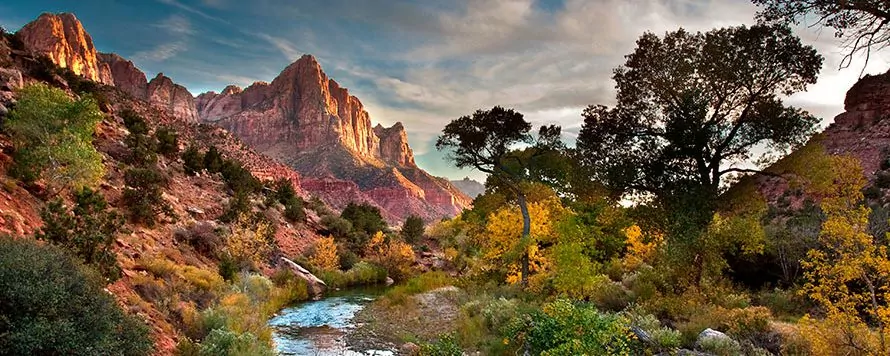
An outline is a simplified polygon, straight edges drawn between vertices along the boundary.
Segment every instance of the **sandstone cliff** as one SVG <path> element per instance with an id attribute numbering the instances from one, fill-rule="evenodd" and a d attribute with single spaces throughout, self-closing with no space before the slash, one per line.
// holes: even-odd
<path id="1" fill-rule="evenodd" d="M 26 45 L 28 49 L 38 55 L 45 55 L 60 67 L 70 69 L 76 74 L 81 75 L 91 80 L 106 84 L 113 84 L 110 68 L 98 60 L 96 50 L 91 37 L 85 30 L 79 20 L 72 14 L 68 13 L 56 14 L 45 13 L 19 30 L 17 34 Z"/>
<path id="2" fill-rule="evenodd" d="M 44 55 L 60 67 L 71 69 L 74 73 L 97 82 L 118 87 L 137 99 L 147 100 L 154 106 L 188 122 L 198 122 L 198 117 L 193 97 L 185 87 L 176 84 L 169 78 L 160 74 L 149 83 L 146 79 L 146 75 L 131 62 L 115 54 L 98 53 L 90 36 L 76 17 L 71 13 L 53 14 L 45 13 L 19 30 L 16 34 L 30 51 L 38 55 Z"/>
<path id="3" fill-rule="evenodd" d="M 416 166 L 404 126 L 400 122 L 387 129 L 381 126 L 372 127 L 370 117 L 360 100 L 325 74 L 314 57 L 306 55 L 287 67 L 270 83 L 256 83 L 242 90 L 231 85 L 220 93 L 210 92 L 199 95 L 195 103 L 201 120 L 214 123 L 228 130 L 252 147 L 293 167 L 303 175 L 318 181 L 306 180 L 303 186 L 311 193 L 317 194 L 333 205 L 339 206 L 347 201 L 337 194 L 359 194 L 352 199 L 373 201 L 398 220 L 414 213 L 431 220 L 454 215 L 470 204 L 471 200 L 448 182 L 431 176 Z M 337 185 L 336 180 L 348 181 L 354 184 Z M 345 190 L 339 191 L 328 189 L 335 186 Z"/>

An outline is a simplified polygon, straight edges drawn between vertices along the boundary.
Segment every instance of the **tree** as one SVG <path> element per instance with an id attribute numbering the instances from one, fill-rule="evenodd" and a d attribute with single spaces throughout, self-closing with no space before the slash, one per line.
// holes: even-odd
<path id="1" fill-rule="evenodd" d="M 128 158 L 128 162 L 133 165 L 139 167 L 145 167 L 154 165 L 157 161 L 157 142 L 154 137 L 150 136 L 148 124 L 146 120 L 133 110 L 127 109 L 121 113 L 125 127 L 130 131 L 124 141 L 131 152 Z"/>
<path id="2" fill-rule="evenodd" d="M 172 157 L 179 152 L 179 137 L 177 133 L 173 128 L 163 126 L 156 129 L 155 134 L 155 138 L 158 144 L 157 148 L 157 152 L 167 157 Z"/>
<path id="3" fill-rule="evenodd" d="M 806 258 L 802 263 L 807 281 L 802 289 L 825 313 L 827 322 L 832 324 L 832 328 L 843 335 L 843 345 L 838 346 L 847 353 L 866 354 L 888 354 L 886 341 L 890 316 L 890 260 L 886 245 L 879 239 L 868 234 L 868 223 L 869 209 L 862 204 L 862 190 L 867 182 L 858 161 L 854 157 L 830 157 L 832 164 L 832 179 L 816 191 L 822 194 L 821 206 L 826 217 L 819 235 L 819 248 L 810 250 Z M 869 331 L 870 327 L 876 327 L 876 337 Z M 811 335 L 816 340 L 820 335 Z"/>
<path id="4" fill-rule="evenodd" d="M 51 202 L 40 212 L 44 225 L 40 232 L 36 234 L 36 238 L 63 247 L 82 259 L 85 264 L 93 266 L 106 278 L 113 281 L 120 277 L 120 268 L 117 262 L 117 257 L 113 250 L 117 235 L 123 226 L 124 220 L 119 214 L 110 210 L 104 197 L 99 192 L 86 188 L 75 193 L 75 205 L 70 211 L 64 206 L 61 198 Z"/>
<path id="5" fill-rule="evenodd" d="M 124 313 L 110 294 L 104 289 L 104 280 L 55 246 L 39 245 L 27 239 L 13 239 L 5 237 L 0 239 L 0 336 L 0 354 L 7 355 L 147 355 L 151 352 L 152 344 L 148 328 L 142 320 Z"/>
<path id="6" fill-rule="evenodd" d="M 129 209 L 131 219 L 136 222 L 151 227 L 159 220 L 159 216 L 163 214 L 169 217 L 174 217 L 175 213 L 172 208 L 163 197 L 162 189 L 167 183 L 167 177 L 155 168 L 131 168 L 125 172 L 124 179 L 126 186 L 123 193 L 123 200 Z"/>
<path id="7" fill-rule="evenodd" d="M 424 223 L 422 218 L 416 215 L 412 215 L 407 218 L 403 224 L 400 232 L 405 241 L 411 244 L 418 242 L 423 236 L 425 228 L 424 227 Z"/>
<path id="8" fill-rule="evenodd" d="M 521 239 L 526 245 L 529 241 L 531 224 L 526 197 L 522 184 L 531 181 L 548 181 L 550 177 L 545 176 L 536 168 L 546 166 L 546 157 L 562 148 L 560 137 L 560 126 L 541 126 L 537 139 L 530 134 L 532 127 L 524 118 L 522 114 L 513 110 L 496 106 L 489 110 L 478 110 L 471 115 L 463 116 L 449 123 L 438 138 L 436 144 L 438 150 L 449 151 L 449 157 L 459 169 L 470 167 L 489 174 L 491 178 L 512 192 L 521 211 L 523 227 Z M 522 256 L 521 262 L 522 284 L 527 285 L 529 270 L 529 258 L 527 253 Z M 531 146 L 523 151 L 513 151 L 514 146 L 523 144 Z"/>
<path id="9" fill-rule="evenodd" d="M 603 183 L 616 197 L 625 196 L 650 199 L 662 215 L 658 219 L 670 237 L 684 240 L 691 249 L 701 245 L 694 242 L 712 220 L 726 177 L 754 173 L 768 174 L 760 169 L 742 168 L 738 165 L 754 162 L 765 165 L 775 158 L 772 154 L 800 146 L 813 132 L 818 120 L 804 111 L 784 105 L 779 96 L 800 92 L 815 81 L 823 60 L 812 47 L 803 45 L 786 26 L 759 26 L 716 29 L 703 34 L 678 30 L 661 37 L 648 33 L 639 38 L 635 51 L 628 56 L 625 65 L 616 69 L 613 76 L 618 90 L 616 107 L 610 109 L 604 106 L 590 106 L 583 112 L 584 122 L 577 143 L 577 157 L 592 179 Z M 697 261 L 693 250 L 690 258 Z"/>
<path id="10" fill-rule="evenodd" d="M 327 271 L 334 271 L 340 269 L 337 246 L 332 237 L 319 238 L 315 243 L 313 252 L 309 258 L 309 263 L 316 268 Z"/>
<path id="11" fill-rule="evenodd" d="M 275 244 L 275 228 L 270 222 L 263 219 L 251 218 L 248 214 L 244 213 L 238 217 L 236 222 L 232 228 L 231 234 L 227 238 L 224 250 L 225 256 L 235 262 L 240 269 L 250 268 L 265 261 L 272 252 Z"/>
<path id="12" fill-rule="evenodd" d="M 380 211 L 377 207 L 364 203 L 359 204 L 349 203 L 341 213 L 341 218 L 347 220 L 351 225 L 351 230 L 348 235 L 349 240 L 348 244 L 350 248 L 355 251 L 360 251 L 365 245 L 371 236 L 378 232 L 387 232 L 388 226 L 386 222 L 383 218 Z M 346 225 L 341 222 L 332 222 L 334 224 L 328 226 L 342 229 Z"/>
<path id="13" fill-rule="evenodd" d="M 76 189 L 95 184 L 104 174 L 101 156 L 92 145 L 92 137 L 96 126 L 103 116 L 95 101 L 87 95 L 73 100 L 62 90 L 38 83 L 26 86 L 18 91 L 19 99 L 15 107 L 10 112 L 5 124 L 5 129 L 10 133 L 16 148 L 14 156 L 15 163 L 10 173 L 29 183 L 42 178 L 51 189 L 56 191 L 68 187 Z"/>
<path id="14" fill-rule="evenodd" d="M 768 23 L 799 24 L 807 21 L 806 16 L 811 14 L 815 20 L 812 25 L 829 27 L 835 30 L 835 36 L 843 39 L 847 52 L 840 64 L 841 68 L 848 67 L 856 53 L 864 51 L 866 55 L 866 64 L 872 51 L 884 48 L 890 43 L 890 2 L 879 0 L 752 0 L 754 4 L 764 8 L 758 14 L 758 19 Z"/>
<path id="15" fill-rule="evenodd" d="M 195 175 L 200 172 L 204 169 L 204 162 L 203 164 L 204 157 L 196 147 L 191 144 L 182 154 L 181 156 L 183 160 L 183 166 L 186 174 L 191 175 Z"/>
<path id="16" fill-rule="evenodd" d="M 223 167 L 223 159 L 221 155 L 215 146 L 211 146 L 203 156 L 203 168 L 207 170 L 210 173 L 215 173 L 219 172 Z"/>

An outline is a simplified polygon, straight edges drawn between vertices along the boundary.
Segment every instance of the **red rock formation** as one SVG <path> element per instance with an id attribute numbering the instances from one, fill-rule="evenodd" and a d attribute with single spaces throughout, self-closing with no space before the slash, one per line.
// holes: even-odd
<path id="1" fill-rule="evenodd" d="M 130 61 L 116 54 L 98 53 L 100 63 L 107 65 L 110 69 L 113 81 L 113 85 L 128 93 L 138 99 L 147 99 L 148 82 L 145 74 L 140 70 Z"/>
<path id="2" fill-rule="evenodd" d="M 168 112 L 174 116 L 189 122 L 198 122 L 198 117 L 194 98 L 186 88 L 173 82 L 170 78 L 163 75 L 163 73 L 159 73 L 156 77 L 149 82 L 147 88 L 146 96 L 151 104 Z"/>
<path id="3" fill-rule="evenodd" d="M 106 64 L 100 62 L 97 57 L 97 53 L 91 37 L 84 29 L 79 20 L 72 14 L 68 13 L 56 14 L 45 13 L 25 26 L 16 33 L 29 50 L 37 54 L 47 56 L 60 67 L 69 68 L 75 73 L 97 82 L 113 85 L 113 81 L 110 69 Z"/>
<path id="4" fill-rule="evenodd" d="M 834 122 L 824 131 L 822 143 L 830 154 L 848 154 L 858 158 L 861 162 L 864 171 L 868 177 L 879 169 L 881 160 L 887 157 L 890 146 L 890 116 L 890 72 L 875 76 L 867 76 L 858 81 L 847 93 L 845 101 L 845 112 L 835 117 Z"/>
<path id="5" fill-rule="evenodd" d="M 271 84 L 256 83 L 241 91 L 231 86 L 219 94 L 213 92 L 201 94 L 197 100 L 198 112 L 202 120 L 212 122 L 228 130 L 252 147 L 293 167 L 305 177 L 324 179 L 324 183 L 303 180 L 303 188 L 312 193 L 322 196 L 331 205 L 340 206 L 341 200 L 371 200 L 399 221 L 412 213 L 432 220 L 454 215 L 470 204 L 471 200 L 446 181 L 431 176 L 416 166 L 404 127 L 400 122 L 390 128 L 372 127 L 370 118 L 359 99 L 351 95 L 335 81 L 327 77 L 314 57 L 307 55 L 287 67 Z M 335 179 L 350 183 L 333 190 L 329 189 Z"/>
<path id="6" fill-rule="evenodd" d="M 401 122 L 398 122 L 388 129 L 379 124 L 374 127 L 374 132 L 380 141 L 380 157 L 386 162 L 394 165 L 403 166 L 415 166 L 413 152 L 409 146 L 407 139 L 407 134 Z"/>

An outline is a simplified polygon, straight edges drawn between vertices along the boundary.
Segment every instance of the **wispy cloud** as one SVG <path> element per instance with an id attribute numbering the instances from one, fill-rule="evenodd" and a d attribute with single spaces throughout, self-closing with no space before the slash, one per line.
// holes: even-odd
<path id="1" fill-rule="evenodd" d="M 132 56 L 132 60 L 137 62 L 144 61 L 160 62 L 169 59 L 186 50 L 187 50 L 187 46 L 185 42 L 181 41 L 176 41 L 178 42 L 165 43 L 148 50 L 136 52 Z"/>
<path id="2" fill-rule="evenodd" d="M 191 13 L 202 17 L 206 19 L 216 21 L 222 23 L 228 24 L 230 22 L 223 19 L 209 14 L 203 11 L 182 3 L 177 0 L 156 0 L 159 2 L 167 5 L 172 6 Z"/>
<path id="3" fill-rule="evenodd" d="M 164 30 L 172 34 L 179 35 L 194 35 L 195 31 L 192 27 L 191 23 L 188 18 L 178 14 L 174 14 L 153 26 Z"/>
<path id="4" fill-rule="evenodd" d="M 299 50 L 295 44 L 288 40 L 284 38 L 274 36 L 264 33 L 256 33 L 254 35 L 268 42 L 284 55 L 289 61 L 294 61 L 300 58 L 305 52 Z"/>

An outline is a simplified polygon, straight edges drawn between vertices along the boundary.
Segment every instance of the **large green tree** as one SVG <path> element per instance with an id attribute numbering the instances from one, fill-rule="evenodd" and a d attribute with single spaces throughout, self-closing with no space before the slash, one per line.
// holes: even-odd
<path id="1" fill-rule="evenodd" d="M 618 101 L 614 108 L 597 105 L 588 107 L 583 113 L 584 121 L 577 143 L 578 158 L 593 180 L 601 182 L 616 196 L 643 198 L 658 207 L 660 224 L 675 238 L 687 241 L 692 252 L 699 245 L 695 240 L 712 219 L 727 177 L 763 172 L 750 164 L 768 165 L 779 154 L 805 142 L 814 131 L 818 120 L 802 110 L 785 105 L 780 97 L 805 90 L 808 84 L 814 84 L 823 61 L 814 48 L 804 45 L 786 26 L 725 27 L 704 33 L 691 33 L 681 29 L 660 37 L 651 33 L 644 34 L 637 42 L 637 49 L 626 57 L 626 63 L 614 71 Z M 694 260 L 698 256 L 694 253 L 683 258 Z"/>
<path id="2" fill-rule="evenodd" d="M 95 101 L 88 96 L 72 99 L 62 90 L 38 83 L 26 86 L 18 91 L 19 99 L 14 109 L 10 112 L 4 127 L 11 135 L 16 148 L 12 173 L 28 183 L 42 178 L 53 191 L 71 187 L 78 188 L 95 184 L 104 174 L 101 156 L 92 145 L 92 136 L 98 123 L 103 117 Z"/>
<path id="3" fill-rule="evenodd" d="M 890 43 L 890 2 L 883 0 L 752 0 L 754 4 L 761 6 L 762 10 L 758 14 L 759 19 L 768 23 L 784 23 L 797 24 L 804 23 L 811 25 L 824 26 L 835 30 L 835 36 L 843 39 L 846 51 L 846 55 L 839 65 L 843 68 L 849 66 L 855 54 L 864 52 L 867 60 L 873 50 L 881 49 Z"/>
<path id="4" fill-rule="evenodd" d="M 519 207 L 523 218 L 522 241 L 530 241 L 531 220 L 528 209 L 526 192 L 523 188 L 529 182 L 544 182 L 554 184 L 559 181 L 559 174 L 553 175 L 553 158 L 564 148 L 561 139 L 561 128 L 557 126 L 542 126 L 537 136 L 531 134 L 532 125 L 524 119 L 522 114 L 512 109 L 496 106 L 489 110 L 478 110 L 471 115 L 462 116 L 447 125 L 435 143 L 438 150 L 448 151 L 448 157 L 459 168 L 474 168 L 489 175 L 489 182 L 509 191 Z M 529 259 L 527 253 L 523 253 L 521 259 L 522 284 L 527 285 L 529 270 Z M 527 148 L 518 150 L 521 145 Z"/>

